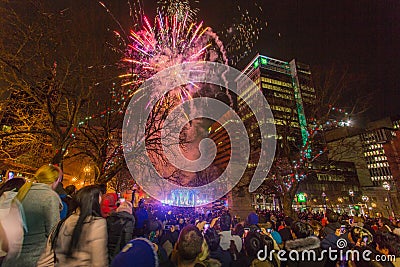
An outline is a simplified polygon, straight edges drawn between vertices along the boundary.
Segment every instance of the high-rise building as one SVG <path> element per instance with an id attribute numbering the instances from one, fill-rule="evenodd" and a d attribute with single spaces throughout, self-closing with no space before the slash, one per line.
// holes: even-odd
<path id="1" fill-rule="evenodd" d="M 252 205 L 253 199 L 245 186 L 250 182 L 259 161 L 269 159 L 260 159 L 260 144 L 261 138 L 259 129 L 259 125 L 265 123 L 269 124 L 272 123 L 276 126 L 276 136 L 277 142 L 275 158 L 287 156 L 287 150 L 299 157 L 300 152 L 308 140 L 307 122 L 307 117 L 311 112 L 316 99 L 310 67 L 294 60 L 287 62 L 261 55 L 256 55 L 243 70 L 243 74 L 249 77 L 258 87 L 241 88 L 243 92 L 237 96 L 237 112 L 246 128 L 250 141 L 250 154 L 247 168 L 239 184 L 235 188 L 232 193 L 232 198 L 230 202 L 239 213 Z M 254 95 L 254 89 L 260 90 L 269 104 L 273 117 L 273 122 L 268 118 L 264 121 L 258 121 L 255 117 L 253 112 L 249 107 L 250 101 L 260 101 Z M 245 82 L 238 80 L 238 87 L 243 87 Z M 256 103 L 252 104 L 262 109 L 265 108 Z"/>
<path id="2" fill-rule="evenodd" d="M 298 62 L 294 59 L 289 62 L 282 61 L 261 55 L 256 55 L 244 69 L 243 73 L 253 80 L 262 92 L 269 104 L 274 118 L 274 123 L 276 127 L 278 143 L 277 152 L 279 152 L 279 145 L 282 146 L 282 139 L 286 138 L 290 146 L 293 151 L 299 151 L 306 144 L 308 136 L 307 129 L 307 115 L 311 110 L 316 98 L 312 78 L 311 71 L 309 66 Z M 239 97 L 238 103 L 239 115 L 243 109 L 243 102 Z M 243 114 L 242 118 L 248 118 L 247 114 Z"/>

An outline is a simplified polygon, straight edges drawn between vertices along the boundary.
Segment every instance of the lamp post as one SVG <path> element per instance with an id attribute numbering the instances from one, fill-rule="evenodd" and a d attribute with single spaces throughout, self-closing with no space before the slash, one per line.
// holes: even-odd
<path id="1" fill-rule="evenodd" d="M 353 217 L 353 213 L 354 199 L 354 191 L 351 189 L 349 189 L 348 194 L 349 192 L 350 201 L 351 205 L 349 205 L 350 207 L 350 213 Z"/>
<path id="2" fill-rule="evenodd" d="M 390 217 L 390 212 L 394 218 L 394 212 L 392 208 L 392 204 L 390 192 L 391 188 L 391 186 L 389 182 L 385 181 L 382 185 L 383 187 L 387 192 L 387 198 L 389 203 L 389 207 L 388 214 Z"/>
<path id="3" fill-rule="evenodd" d="M 324 192 L 322 192 L 322 197 L 324 202 L 324 206 L 325 212 L 327 208 L 326 201 L 326 193 Z"/>
<path id="4" fill-rule="evenodd" d="M 349 193 L 351 204 L 354 204 L 354 192 L 351 188 L 349 191 Z"/>
<path id="5" fill-rule="evenodd" d="M 91 184 L 91 180 L 89 174 L 90 176 L 91 169 L 92 168 L 88 165 L 84 167 L 83 171 L 85 175 L 84 182 L 85 185 L 88 179 L 89 180 L 89 184 Z"/>
<path id="6" fill-rule="evenodd" d="M 365 206 L 368 212 L 368 207 L 367 202 L 369 201 L 369 197 L 365 195 L 364 195 L 361 197 L 363 202 L 365 202 Z M 365 213 L 364 210 L 363 213 Z"/>

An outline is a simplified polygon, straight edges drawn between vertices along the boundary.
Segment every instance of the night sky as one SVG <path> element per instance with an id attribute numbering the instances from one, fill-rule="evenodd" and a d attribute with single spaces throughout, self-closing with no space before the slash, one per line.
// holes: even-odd
<path id="1" fill-rule="evenodd" d="M 397 103 L 400 99 L 399 69 L 400 57 L 400 1 L 377 1 L 365 0 L 361 1 L 349 0 L 322 1 L 298 0 L 283 0 L 277 1 L 263 0 L 257 2 L 262 8 L 262 19 L 268 22 L 268 27 L 262 31 L 259 41 L 247 59 L 242 61 L 239 66 L 245 65 L 258 52 L 267 56 L 288 61 L 294 58 L 313 67 L 324 66 L 329 66 L 334 63 L 349 67 L 352 74 L 359 75 L 363 77 L 358 86 L 353 89 L 358 90 L 358 94 L 371 94 L 373 98 L 371 108 L 366 114 L 368 119 L 377 119 L 387 115 L 400 114 Z M 234 10 L 238 4 L 250 11 L 256 10 L 255 1 L 209 0 L 200 0 L 200 18 L 204 19 L 207 25 L 218 27 L 222 24 L 229 23 Z"/>
<path id="2" fill-rule="evenodd" d="M 308 64 L 313 68 L 330 67 L 333 63 L 340 68 L 348 68 L 351 75 L 359 78 L 360 82 L 353 85 L 354 94 L 349 96 L 364 95 L 370 95 L 372 99 L 369 111 L 365 115 L 365 120 L 378 119 L 388 115 L 400 114 L 397 104 L 400 99 L 399 87 L 400 39 L 400 0 L 336 0 L 332 1 L 322 0 L 274 0 L 199 0 L 198 3 L 192 0 L 194 7 L 199 7 L 198 21 L 203 20 L 205 25 L 210 26 L 218 33 L 223 29 L 227 29 L 238 15 L 237 6 L 241 6 L 241 12 L 248 10 L 251 16 L 256 16 L 267 23 L 260 35 L 256 45 L 246 58 L 238 63 L 236 67 L 242 69 L 258 52 L 269 57 L 289 61 L 294 58 L 299 61 Z M 105 0 L 114 12 L 127 15 L 128 8 L 126 1 L 116 0 Z M 156 0 L 142 0 L 146 14 L 151 20 L 155 14 Z M 129 16 L 118 16 L 124 24 L 129 24 Z M 97 5 L 99 12 L 105 12 L 96 2 L 92 3 Z M 117 25 L 110 24 L 110 28 L 118 29 Z M 261 12 L 257 6 L 263 7 Z M 341 107 L 346 107 L 346 103 Z"/>

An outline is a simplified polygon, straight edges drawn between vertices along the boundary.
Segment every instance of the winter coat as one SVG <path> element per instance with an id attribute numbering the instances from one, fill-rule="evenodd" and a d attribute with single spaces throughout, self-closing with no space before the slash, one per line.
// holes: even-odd
<path id="1" fill-rule="evenodd" d="M 340 237 L 336 236 L 337 235 L 330 233 L 332 234 L 328 234 L 324 239 L 323 238 L 320 245 L 321 247 L 321 249 L 328 250 L 330 247 L 331 249 L 332 250 L 337 250 L 336 256 L 339 260 L 339 248 L 337 247 L 337 243 Z M 337 260 L 333 260 L 329 258 L 331 257 L 327 257 L 325 264 L 325 267 L 335 267 L 337 262 Z M 345 248 L 346 250 L 348 249 L 346 248 Z"/>
<path id="2" fill-rule="evenodd" d="M 77 249 L 72 251 L 72 257 L 67 256 L 73 233 L 75 227 L 79 217 L 78 213 L 74 213 L 67 218 L 61 226 L 58 234 L 55 249 L 56 264 L 53 266 L 68 267 L 108 267 L 107 234 L 107 224 L 105 219 L 101 217 L 91 217 L 86 219 L 83 226 L 79 239 Z M 38 267 L 51 266 L 53 265 L 45 265 L 42 261 L 47 255 L 42 254 L 41 258 L 39 261 Z M 48 241 L 46 252 L 51 244 Z"/>
<path id="3" fill-rule="evenodd" d="M 328 235 L 329 234 L 335 234 L 336 229 L 340 228 L 341 226 L 342 225 L 338 222 L 334 222 L 336 223 L 331 223 L 327 224 L 324 228 L 322 232 L 322 236 L 324 237 Z"/>
<path id="4" fill-rule="evenodd" d="M 281 245 L 283 241 L 282 242 L 282 238 L 280 234 L 279 233 L 279 232 L 273 230 L 271 233 L 272 238 L 275 240 L 278 245 Z"/>
<path id="5" fill-rule="evenodd" d="M 9 214 L 11 206 L 12 201 L 17 194 L 17 192 L 13 191 L 6 191 L 1 195 L 0 200 L 0 219 L 1 219 L 5 217 Z M 1 250 L 1 245 L 0 248 L 0 257 L 2 257 L 6 255 L 7 253 Z M 1 239 L 0 241 L 0 246 L 1 244 Z"/>
<path id="6" fill-rule="evenodd" d="M 111 213 L 107 218 L 108 244 L 108 249 L 110 263 L 114 258 L 129 241 L 133 239 L 133 235 L 135 222 L 133 215 L 127 212 L 123 211 L 124 212 L 119 212 Z"/>
<path id="7" fill-rule="evenodd" d="M 62 205 L 62 209 L 60 211 L 60 219 L 62 220 L 67 217 L 68 213 L 68 209 L 69 209 L 67 202 L 66 203 L 65 198 L 68 196 L 65 194 L 59 194 L 60 200 L 61 198 Z"/>
<path id="8" fill-rule="evenodd" d="M 209 257 L 213 259 L 217 260 L 221 263 L 221 267 L 229 267 L 232 261 L 232 259 L 230 253 L 227 251 L 222 250 L 222 249 L 219 245 L 218 248 L 216 250 L 212 251 L 210 251 L 210 253 Z"/>
<path id="9" fill-rule="evenodd" d="M 296 239 L 287 241 L 285 245 L 287 252 L 284 257 L 287 258 L 287 267 L 317 267 L 324 266 L 325 262 L 325 258 L 320 261 L 321 253 L 320 242 L 319 238 L 314 236 L 309 237 Z M 297 260 L 291 260 L 289 256 L 291 251 L 297 251 L 297 253 L 293 252 L 292 257 L 297 258 Z M 313 258 L 313 251 L 315 254 L 315 261 Z"/>
<path id="10" fill-rule="evenodd" d="M 291 232 L 289 227 L 286 227 L 278 231 L 281 237 L 283 242 L 285 242 L 289 240 L 292 240 L 292 237 Z"/>
<path id="11" fill-rule="evenodd" d="M 30 189 L 23 200 L 22 205 L 25 216 L 25 221 L 28 231 L 24 233 L 24 238 L 21 252 L 19 257 L 10 259 L 3 263 L 3 267 L 13 266 L 14 267 L 34 267 L 46 245 L 46 241 L 49 234 L 53 227 L 57 224 L 60 219 L 60 215 L 59 211 L 62 206 L 61 201 L 57 193 L 48 185 L 40 183 L 33 183 Z"/>

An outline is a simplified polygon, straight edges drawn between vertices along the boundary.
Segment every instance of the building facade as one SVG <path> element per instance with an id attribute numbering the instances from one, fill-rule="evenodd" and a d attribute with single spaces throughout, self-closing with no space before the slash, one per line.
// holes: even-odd
<path id="1" fill-rule="evenodd" d="M 356 167 L 362 192 L 362 198 L 364 203 L 373 214 L 379 212 L 386 216 L 400 213 L 399 185 L 400 169 L 400 134 L 397 128 L 398 120 L 393 120 L 389 117 L 382 120 L 371 122 L 366 129 L 353 129 L 349 127 L 333 130 L 325 134 L 328 145 L 330 157 L 334 159 L 340 159 L 354 162 Z"/>
<path id="2" fill-rule="evenodd" d="M 257 208 L 271 208 L 277 206 L 277 199 L 270 195 L 260 196 L 260 193 L 249 194 L 246 186 L 253 175 L 258 162 L 260 159 L 260 148 L 259 141 L 261 138 L 258 126 L 261 123 L 274 123 L 276 130 L 276 141 L 275 158 L 283 157 L 288 153 L 293 153 L 300 158 L 300 151 L 306 143 L 308 138 L 307 126 L 307 113 L 311 111 L 316 98 L 310 67 L 295 60 L 288 62 L 261 55 L 256 55 L 244 69 L 242 73 L 247 76 L 257 85 L 256 90 L 260 90 L 267 101 L 273 115 L 273 121 L 263 122 L 258 121 L 246 103 L 255 100 L 250 97 L 254 94 L 245 89 L 243 94 L 237 96 L 237 113 L 242 120 L 247 130 L 247 133 L 250 138 L 250 157 L 247 168 L 239 185 L 235 187 L 231 194 L 235 209 L 248 212 L 250 207 Z M 242 85 L 238 80 L 238 87 Z M 259 203 L 261 200 L 263 204 Z"/>

